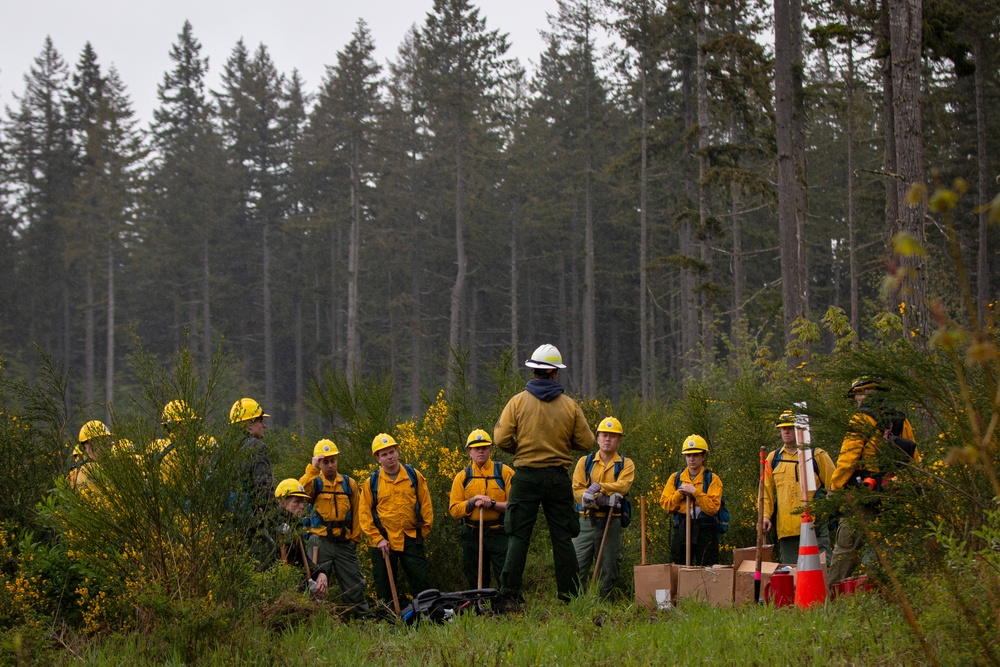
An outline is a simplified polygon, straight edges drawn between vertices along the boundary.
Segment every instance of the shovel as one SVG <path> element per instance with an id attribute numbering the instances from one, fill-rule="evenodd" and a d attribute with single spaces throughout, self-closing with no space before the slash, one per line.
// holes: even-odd
<path id="1" fill-rule="evenodd" d="M 401 611 L 394 578 L 393 571 L 391 566 L 390 557 L 388 552 L 383 552 L 384 559 L 394 606 L 395 614 L 399 617 Z"/>
<path id="2" fill-rule="evenodd" d="M 483 589 L 483 552 L 484 530 L 483 508 L 481 506 L 479 517 L 478 553 L 478 589 Z"/>
<path id="3" fill-rule="evenodd" d="M 758 494 L 758 512 L 757 533 L 754 587 L 754 601 L 759 603 L 761 600 L 760 594 L 761 590 L 762 552 L 765 534 L 763 526 L 764 510 L 764 480 L 767 462 L 766 461 L 766 447 L 761 447 L 760 452 L 760 476 Z"/>
<path id="4" fill-rule="evenodd" d="M 686 516 L 686 566 L 690 568 L 691 564 L 691 500 L 689 496 L 685 496 Z"/>
<path id="5" fill-rule="evenodd" d="M 601 541 L 596 559 L 593 575 L 593 581 L 597 581 L 600 566 L 612 518 L 614 508 L 615 507 L 609 504 L 608 509 L 603 536 Z"/>

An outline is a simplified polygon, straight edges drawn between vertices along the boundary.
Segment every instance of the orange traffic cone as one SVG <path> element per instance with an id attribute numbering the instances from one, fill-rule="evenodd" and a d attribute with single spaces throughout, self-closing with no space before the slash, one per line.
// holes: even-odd
<path id="1" fill-rule="evenodd" d="M 818 546 L 811 515 L 807 512 L 803 512 L 800 534 L 800 542 L 797 566 L 797 578 L 795 592 L 795 605 L 801 608 L 807 608 L 813 604 L 826 601 L 826 588 L 825 579 L 820 563 Z"/>

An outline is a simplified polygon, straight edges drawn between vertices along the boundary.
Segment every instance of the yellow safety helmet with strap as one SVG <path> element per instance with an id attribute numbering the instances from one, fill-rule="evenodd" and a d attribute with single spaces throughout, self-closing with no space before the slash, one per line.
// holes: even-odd
<path id="1" fill-rule="evenodd" d="M 784 410 L 779 417 L 776 424 L 776 428 L 790 427 L 794 427 L 795 425 L 793 412 L 790 410 Z"/>
<path id="2" fill-rule="evenodd" d="M 293 478 L 287 478 L 280 482 L 275 489 L 274 495 L 276 499 L 292 497 L 300 497 L 309 499 L 309 495 L 305 491 L 299 481 Z"/>
<path id="3" fill-rule="evenodd" d="M 378 451 L 394 446 L 398 446 L 398 444 L 391 435 L 384 433 L 379 433 L 373 440 L 371 449 L 373 455 L 376 455 Z"/>
<path id="4" fill-rule="evenodd" d="M 165 426 L 177 424 L 195 419 L 196 415 L 184 400 L 180 399 L 176 399 L 167 403 L 162 412 L 161 422 Z"/>
<path id="5" fill-rule="evenodd" d="M 681 453 L 684 454 L 706 453 L 710 450 L 707 441 L 701 435 L 693 434 L 684 439 Z"/>
<path id="6" fill-rule="evenodd" d="M 79 443 L 85 443 L 92 439 L 104 436 L 111 436 L 112 434 L 106 425 L 101 420 L 92 420 L 84 423 L 79 432 L 78 439 Z"/>
<path id="7" fill-rule="evenodd" d="M 313 456 L 320 456 L 324 457 L 331 456 L 336 456 L 340 453 L 336 444 L 331 439 L 321 439 L 316 444 L 313 451 Z"/>
<path id="8" fill-rule="evenodd" d="M 235 402 L 232 407 L 230 413 L 230 423 L 234 424 L 253 420 L 260 417 L 267 418 L 271 416 L 264 413 L 259 403 L 254 399 L 244 397 Z"/>
<path id="9" fill-rule="evenodd" d="M 466 447 L 492 446 L 493 442 L 488 432 L 482 429 L 474 429 L 469 435 L 467 439 Z"/>
<path id="10" fill-rule="evenodd" d="M 849 397 L 853 396 L 859 392 L 877 389 L 882 389 L 880 382 L 874 378 L 866 376 L 862 376 L 855 379 L 852 383 L 847 393 Z"/>
<path id="11" fill-rule="evenodd" d="M 609 417 L 602 419 L 597 428 L 597 433 L 605 432 L 610 433 L 623 434 L 623 428 L 621 422 L 614 417 Z"/>

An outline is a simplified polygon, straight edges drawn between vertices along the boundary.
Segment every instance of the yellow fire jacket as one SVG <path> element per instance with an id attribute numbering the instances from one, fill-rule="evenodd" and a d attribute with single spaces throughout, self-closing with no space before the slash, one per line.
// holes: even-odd
<path id="1" fill-rule="evenodd" d="M 877 422 L 872 416 L 860 412 L 855 414 L 851 421 L 851 430 L 845 435 L 837 461 L 836 468 L 832 476 L 830 489 L 843 489 L 855 470 L 863 469 L 878 473 L 877 454 L 883 445 L 887 444 L 881 433 L 877 433 Z M 911 440 L 915 440 L 913 429 L 908 419 L 904 419 L 901 437 Z M 920 462 L 919 451 L 914 451 L 914 460 Z"/>
<path id="2" fill-rule="evenodd" d="M 466 486 L 466 469 L 464 468 L 455 476 L 451 489 L 449 511 L 453 518 L 478 523 L 480 512 L 482 512 L 484 524 L 497 523 L 502 518 L 502 513 L 495 509 L 472 508 L 471 512 L 466 512 L 466 501 L 477 495 L 486 495 L 496 502 L 506 502 L 509 497 L 514 470 L 506 464 L 502 465 L 501 472 L 504 487 L 502 490 L 494 477 L 494 462 L 489 458 L 481 467 L 470 461 L 472 469 L 472 478 Z"/>
<path id="3" fill-rule="evenodd" d="M 791 451 L 783 445 L 779 465 L 775 469 L 772 464 L 775 452 L 771 452 L 767 457 L 768 466 L 764 478 L 764 517 L 771 518 L 777 502 L 776 530 L 778 539 L 800 535 L 802 499 L 798 465 L 798 450 Z M 828 491 L 831 487 L 831 479 L 834 469 L 832 458 L 822 449 L 813 447 L 813 455 L 819 471 L 817 485 L 821 484 Z M 815 492 L 809 492 L 810 501 L 815 496 Z"/>
<path id="4" fill-rule="evenodd" d="M 690 472 L 686 467 L 680 473 L 680 484 L 691 482 L 695 488 L 692 505 L 703 513 L 713 516 L 720 510 L 723 486 L 720 476 L 713 471 L 712 478 L 707 494 L 703 491 L 705 469 L 704 465 L 693 478 L 690 477 Z M 676 472 L 671 474 L 661 494 L 660 505 L 669 514 L 685 515 L 685 496 L 681 491 L 675 488 L 675 477 L 679 474 Z"/>
<path id="5" fill-rule="evenodd" d="M 595 438 L 578 403 L 563 393 L 550 401 L 541 401 L 526 390 L 510 398 L 494 428 L 494 444 L 504 451 L 514 455 L 514 466 L 533 468 L 555 467 L 568 468 L 573 462 L 572 450 L 585 451 L 592 449 Z"/>
<path id="6" fill-rule="evenodd" d="M 414 470 L 418 487 L 415 491 L 402 462 L 395 480 L 390 479 L 384 471 L 380 471 L 377 490 L 377 511 L 392 551 L 403 551 L 404 535 L 416 538 L 416 502 L 419 497 L 421 514 L 423 518 L 422 537 L 430 533 L 433 521 L 433 508 L 426 480 L 419 470 Z M 371 545 L 375 546 L 384 538 L 374 523 L 373 510 L 373 496 L 369 477 L 360 483 L 361 495 L 357 512 L 361 529 L 367 536 Z"/>
<path id="7" fill-rule="evenodd" d="M 308 532 L 323 537 L 345 538 L 360 543 L 361 531 L 358 508 L 360 503 L 360 491 L 354 479 L 338 473 L 336 481 L 332 481 L 322 474 L 320 470 L 310 463 L 306 466 L 304 475 L 299 480 L 305 491 L 310 497 L 310 503 L 324 524 L 310 527 Z M 345 494 L 342 481 L 346 477 L 351 495 Z M 343 524 L 348 514 L 352 515 L 349 526 Z M 321 484 L 315 483 L 321 478 Z M 317 487 L 322 489 L 317 493 Z"/>
<path id="8" fill-rule="evenodd" d="M 594 455 L 593 465 L 589 478 L 586 473 L 586 457 L 581 457 L 575 467 L 572 484 L 575 501 L 578 505 L 582 505 L 582 497 L 587 488 L 594 483 L 600 483 L 601 487 L 600 492 L 609 496 L 614 493 L 618 493 L 624 496 L 628 493 L 634 481 L 635 467 L 631 459 L 623 457 L 616 452 L 608 464 L 604 465 L 599 452 Z M 615 481 L 614 472 L 615 464 L 620 461 L 624 463 L 619 478 Z M 602 517 L 606 516 L 606 510 L 600 509 L 593 512 L 595 516 Z M 620 510 L 615 512 L 612 516 L 620 516 Z"/>

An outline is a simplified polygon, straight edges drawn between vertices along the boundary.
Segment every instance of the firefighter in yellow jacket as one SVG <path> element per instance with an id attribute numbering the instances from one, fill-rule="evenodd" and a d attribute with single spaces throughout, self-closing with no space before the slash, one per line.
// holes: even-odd
<path id="1" fill-rule="evenodd" d="M 707 441 L 700 435 L 692 434 L 685 439 L 681 449 L 687 463 L 684 468 L 670 476 L 661 494 L 660 503 L 664 510 L 673 517 L 674 526 L 671 553 L 672 563 L 686 563 L 686 508 L 690 506 L 691 518 L 691 542 L 692 566 L 709 566 L 719 563 L 719 537 L 715 516 L 721 506 L 723 488 L 722 479 L 703 466 L 709 449 Z"/>
<path id="2" fill-rule="evenodd" d="M 580 459 L 575 467 L 572 484 L 580 520 L 580 534 L 573 540 L 581 581 L 589 581 L 592 566 L 604 540 L 604 547 L 600 564 L 600 595 L 606 599 L 610 597 L 616 583 L 622 558 L 623 530 L 621 520 L 623 502 L 634 481 L 635 466 L 631 459 L 622 456 L 617 452 L 624 435 L 621 422 L 616 417 L 606 417 L 596 428 L 598 451 Z"/>
<path id="3" fill-rule="evenodd" d="M 769 532 L 774 522 L 777 535 L 780 554 L 780 562 L 784 564 L 797 564 L 801 526 L 802 498 L 798 460 L 799 445 L 793 412 L 789 410 L 782 413 L 776 425 L 780 430 L 782 445 L 767 456 L 767 466 L 764 481 L 764 530 Z M 817 489 L 808 493 L 810 500 L 829 491 L 834 465 L 830 456 L 822 448 L 813 448 L 813 463 Z M 819 548 L 826 553 L 828 563 L 832 558 L 829 529 L 826 524 L 816 524 L 816 532 Z"/>
<path id="4" fill-rule="evenodd" d="M 892 463 L 901 461 L 920 462 L 912 426 L 904 414 L 887 403 L 885 393 L 889 390 L 877 379 L 861 376 L 853 382 L 847 394 L 855 400 L 858 410 L 851 420 L 850 429 L 844 438 L 831 481 L 831 489 L 836 490 L 862 486 L 876 491 L 881 490 L 883 482 L 891 473 Z M 864 535 L 849 517 L 840 521 L 837 532 L 829 575 L 830 585 L 851 576 L 859 561 L 858 552 L 864 540 Z M 864 510 L 872 520 L 878 510 L 870 507 Z"/>
<path id="5" fill-rule="evenodd" d="M 78 435 L 78 445 L 74 448 L 73 457 L 76 464 L 66 476 L 72 490 L 82 489 L 87 486 L 94 467 L 104 451 L 110 444 L 112 434 L 106 425 L 98 420 L 92 420 L 85 423 L 81 428 Z"/>
<path id="6" fill-rule="evenodd" d="M 330 579 L 335 574 L 340 584 L 344 600 L 357 612 L 368 612 L 368 604 L 365 598 L 365 580 L 361 573 L 357 550 L 361 537 L 359 512 L 360 492 L 354 478 L 338 473 L 339 449 L 330 439 L 321 439 L 314 445 L 312 462 L 306 466 L 304 475 L 299 480 L 309 499 L 306 520 L 310 534 L 308 542 L 311 558 L 317 571 L 315 596 L 319 598 L 326 597 Z"/>
<path id="7" fill-rule="evenodd" d="M 468 435 L 466 447 L 472 462 L 455 476 L 451 489 L 449 510 L 451 515 L 463 523 L 463 568 L 470 588 L 477 588 L 479 579 L 479 542 L 480 516 L 483 524 L 482 553 L 482 579 L 485 587 L 489 587 L 491 569 L 497 582 L 504 567 L 508 542 L 504 528 L 504 517 L 514 471 L 507 465 L 491 460 L 492 440 L 486 430 L 476 429 Z"/>
<path id="8" fill-rule="evenodd" d="M 368 480 L 361 485 L 361 497 L 358 510 L 361 528 L 369 539 L 375 589 L 380 601 L 391 603 L 392 599 L 385 559 L 387 555 L 392 568 L 394 581 L 399 582 L 398 574 L 400 567 L 405 572 L 413 597 L 429 587 L 428 562 L 424 547 L 424 538 L 432 530 L 433 510 L 427 483 L 423 475 L 411 466 L 399 461 L 398 444 L 390 434 L 380 433 L 372 441 L 372 453 L 379 465 Z"/>

